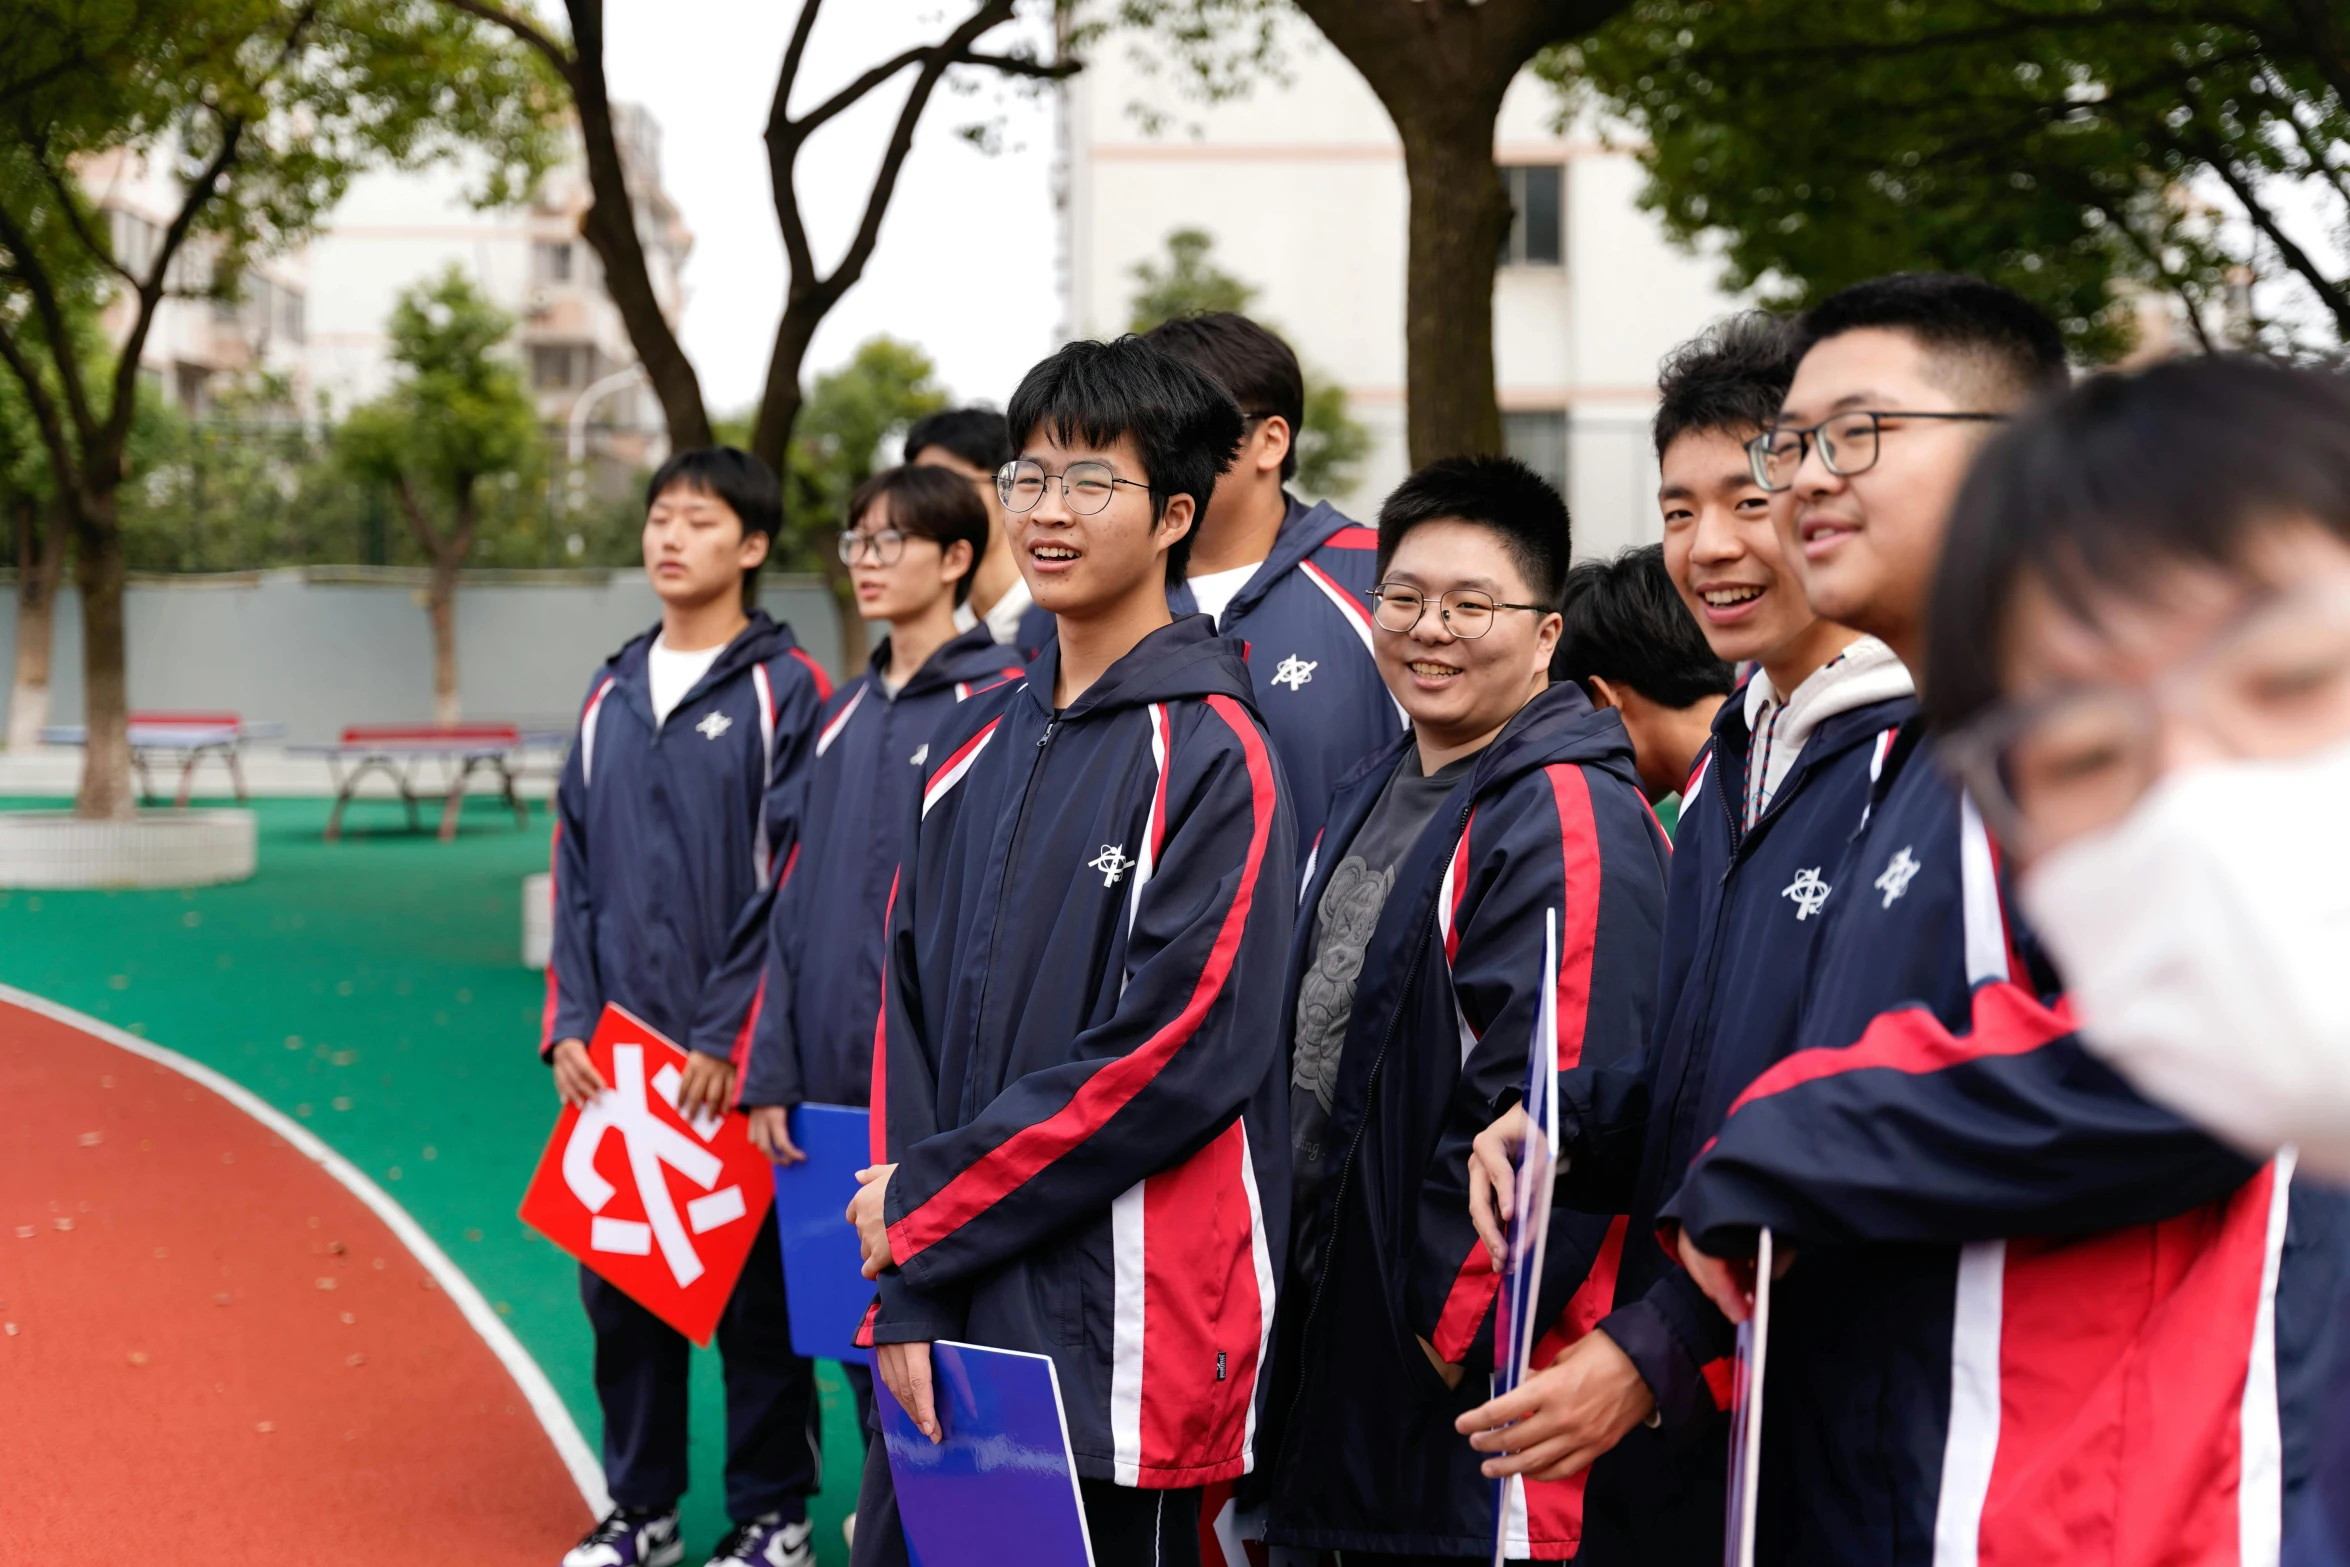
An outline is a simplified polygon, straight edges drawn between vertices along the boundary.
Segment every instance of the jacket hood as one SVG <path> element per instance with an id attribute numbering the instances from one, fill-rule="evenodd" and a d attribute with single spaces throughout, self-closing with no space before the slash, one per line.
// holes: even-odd
<path id="1" fill-rule="evenodd" d="M 984 623 L 963 631 L 936 649 L 898 693 L 899 697 L 921 695 L 955 682 L 975 682 L 1001 676 L 1018 667 L 1017 653 L 996 642 Z M 890 641 L 885 636 L 870 658 L 866 672 L 878 687 L 889 662 Z"/>
<path id="2" fill-rule="evenodd" d="M 1219 637 L 1207 616 L 1190 613 L 1149 634 L 1070 705 L 1062 717 L 1069 721 L 1147 704 L 1220 695 L 1235 699 L 1255 715 L 1256 701 L 1239 645 Z M 1028 697 L 1049 714 L 1061 647 L 1056 639 L 1028 668 Z"/>
<path id="3" fill-rule="evenodd" d="M 1309 507 L 1292 496 L 1288 498 L 1287 512 L 1268 558 L 1228 604 L 1224 618 L 1228 620 L 1253 607 L 1278 581 L 1341 530 L 1356 524 L 1325 501 Z"/>
<path id="4" fill-rule="evenodd" d="M 726 647 L 699 684 L 716 682 L 754 664 L 767 662 L 798 646 L 790 628 L 774 621 L 762 607 L 750 610 L 748 623 Z M 607 661 L 607 669 L 624 680 L 642 684 L 649 650 L 662 632 L 658 623 L 629 641 Z"/>

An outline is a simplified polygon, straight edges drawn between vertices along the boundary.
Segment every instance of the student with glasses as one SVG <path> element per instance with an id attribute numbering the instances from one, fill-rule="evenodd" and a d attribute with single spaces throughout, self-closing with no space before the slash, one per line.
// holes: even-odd
<path id="1" fill-rule="evenodd" d="M 1523 1082 L 1533 1024 L 1553 977 L 1544 970 L 1546 920 L 1560 920 L 1559 1030 L 1565 1061 L 1618 1062 L 1638 1049 L 1652 996 L 1668 846 L 1646 803 L 1624 724 L 1549 672 L 1561 622 L 1556 606 L 1570 553 L 1568 515 L 1555 491 L 1514 459 L 1440 461 L 1407 478 L 1381 508 L 1374 612 L 1377 665 L 1412 726 L 1341 783 L 1319 852 L 1309 859 L 1280 1035 L 1290 1046 L 1290 1130 L 1295 1216 L 1273 1406 L 1280 1423 L 1266 1521 L 1269 1544 L 1341 1552 L 1351 1567 L 1489 1553 L 1494 1531 L 1492 1492 L 1452 1420 L 1485 1396 L 1498 1276 L 1467 1215 L 1465 1158 L 1472 1140 Z M 1557 1289 L 1607 1300 L 1626 1239 L 1621 1219 L 1564 1220 L 1551 1232 Z M 1571 1556 L 1579 1531 L 1579 1486 L 1512 1490 L 1511 1555 Z M 1543 1343 L 1545 1361 L 1575 1336 L 1564 1326 Z"/>
<path id="2" fill-rule="evenodd" d="M 1962 495 L 1933 599 L 1928 705 L 1953 763 L 2018 865 L 2020 898 L 2068 982 L 2069 1015 L 2039 1019 L 2046 1057 L 2084 1078 L 2110 1063 L 2158 1103 L 2209 1129 L 2243 1156 L 2207 1156 L 2204 1179 L 2175 1179 L 2157 1307 L 2137 1345 L 2141 1431 L 2161 1422 L 2161 1442 L 2142 1444 L 2131 1485 L 2162 1499 L 2164 1538 L 2212 1540 L 2208 1555 L 2311 1566 L 2350 1560 L 2350 1318 L 2341 1199 L 2321 1183 L 2350 1176 L 2350 1024 L 2342 973 L 2350 943 L 2350 843 L 2334 822 L 2350 790 L 2350 390 L 2338 375 L 2224 357 L 2174 361 L 2134 375 L 2101 377 L 2023 422 L 1991 446 Z"/>
<path id="3" fill-rule="evenodd" d="M 1219 477 L 1200 521 L 1184 581 L 1170 589 L 1173 613 L 1206 613 L 1222 635 L 1243 647 L 1256 699 L 1293 790 L 1302 851 L 1312 848 L 1339 780 L 1367 755 L 1393 742 L 1403 722 L 1373 659 L 1366 593 L 1372 586 L 1376 535 L 1324 501 L 1309 504 L 1289 493 L 1303 436 L 1304 379 L 1296 356 L 1280 337 L 1245 316 L 1227 312 L 1177 318 L 1152 330 L 1145 339 L 1203 372 L 1227 390 L 1245 414 L 1240 455 Z"/>

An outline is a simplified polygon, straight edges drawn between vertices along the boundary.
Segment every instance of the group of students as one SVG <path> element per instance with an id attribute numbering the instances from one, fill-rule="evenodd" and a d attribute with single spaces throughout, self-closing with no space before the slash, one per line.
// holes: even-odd
<path id="1" fill-rule="evenodd" d="M 1407 477 L 1367 528 L 1288 496 L 1304 389 L 1286 345 L 1230 313 L 1063 348 L 1024 377 L 1005 411 L 938 414 L 853 498 L 840 546 L 863 615 L 890 628 L 867 669 L 840 690 L 743 593 L 778 522 L 775 479 L 739 452 L 680 453 L 650 485 L 645 554 L 664 617 L 596 676 L 559 792 L 556 939 L 543 1044 L 566 1099 L 600 1090 L 582 1042 L 610 1000 L 690 1046 L 680 1108 L 743 1111 L 761 1151 L 789 1162 L 788 1106 L 870 1104 L 875 1155 L 850 1212 L 876 1298 L 860 1334 L 889 1393 L 936 1440 L 929 1344 L 951 1338 L 1053 1358 L 1096 1562 L 1403 1564 L 1481 1556 L 1668 1567 L 1721 1559 L 1734 1327 L 1750 1310 L 1758 1234 L 1777 1247 L 1757 1561 L 1779 1564 L 2330 1562 L 2350 1489 L 2350 1441 L 2322 1453 L 2349 1245 L 2338 1198 L 2295 1172 L 2296 1094 L 2223 1088 L 2228 1033 L 2340 1030 L 2319 934 L 2350 933 L 2270 827 L 2350 738 L 2350 393 L 2327 375 L 2219 358 L 2069 384 L 2056 327 L 2012 292 L 1968 277 L 1908 274 L 1846 288 L 1796 319 L 1732 316 L 1667 359 L 1655 422 L 1663 544 L 1576 566 L 1558 493 L 1508 458 L 1446 459 Z M 728 1400 L 726 1563 L 805 1564 L 817 1457 L 811 1368 L 791 1355 L 771 1220 L 719 1328 Z M 680 1561 L 686 1343 L 585 1269 L 613 1510 L 566 1567 Z M 1493 1327 L 1530 1037 L 1546 1004 L 1558 1026 L 1561 1146 L 1531 1378 L 1493 1399 Z M 859 1567 L 909 1560 L 883 1445 L 870 1439 L 851 1543 Z M 2229 913 L 2275 887 L 2301 922 L 2251 956 Z"/>

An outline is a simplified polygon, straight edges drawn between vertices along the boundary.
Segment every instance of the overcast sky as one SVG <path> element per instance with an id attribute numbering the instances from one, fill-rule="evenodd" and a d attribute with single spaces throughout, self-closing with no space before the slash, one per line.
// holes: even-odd
<path id="1" fill-rule="evenodd" d="M 864 277 L 826 319 L 809 356 L 808 374 L 842 363 L 865 338 L 886 333 L 924 347 L 957 397 L 1002 403 L 1025 368 L 1051 349 L 1059 313 L 1050 181 L 1053 131 L 1049 100 L 1004 93 L 992 85 L 979 94 L 934 94 Z M 615 0 L 608 8 L 607 75 L 613 97 L 647 104 L 663 127 L 663 181 L 697 237 L 685 274 L 690 296 L 681 333 L 714 411 L 746 408 L 759 394 L 781 305 L 785 266 L 761 139 L 795 5 L 756 0 Z M 891 126 L 903 102 L 911 70 L 809 141 L 798 163 L 803 203 L 820 265 L 829 271 L 852 235 Z M 867 67 L 943 29 L 938 0 L 834 0 L 821 12 L 792 108 L 802 113 Z M 1003 150 L 990 157 L 954 134 L 960 124 L 1000 117 Z"/>

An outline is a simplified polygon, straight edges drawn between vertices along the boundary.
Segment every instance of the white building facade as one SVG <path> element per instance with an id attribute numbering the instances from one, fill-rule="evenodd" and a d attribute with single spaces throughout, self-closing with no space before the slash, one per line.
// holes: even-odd
<path id="1" fill-rule="evenodd" d="M 1379 101 L 1350 65 L 1316 36 L 1290 44 L 1288 85 L 1263 84 L 1245 99 L 1212 107 L 1176 106 L 1172 127 L 1150 135 L 1128 107 L 1141 99 L 1167 107 L 1164 87 L 1112 49 L 1069 87 L 1067 258 L 1070 329 L 1087 337 L 1124 329 L 1140 263 L 1162 261 L 1169 232 L 1190 226 L 1215 236 L 1214 265 L 1260 289 L 1251 312 L 1286 335 L 1311 371 L 1341 384 L 1373 444 L 1347 508 L 1367 518 L 1406 470 L 1404 309 L 1407 193 L 1401 146 Z M 1559 130 L 1556 93 L 1529 75 L 1512 87 L 1496 130 L 1496 153 L 1518 213 L 1496 288 L 1494 341 L 1499 399 L 1510 449 L 1561 485 L 1570 502 L 1578 556 L 1602 554 L 1658 537 L 1655 460 L 1647 429 L 1660 355 L 1737 304 L 1717 289 L 1713 264 L 1674 248 L 1635 199 L 1643 178 L 1634 159 L 1579 127 Z"/>

